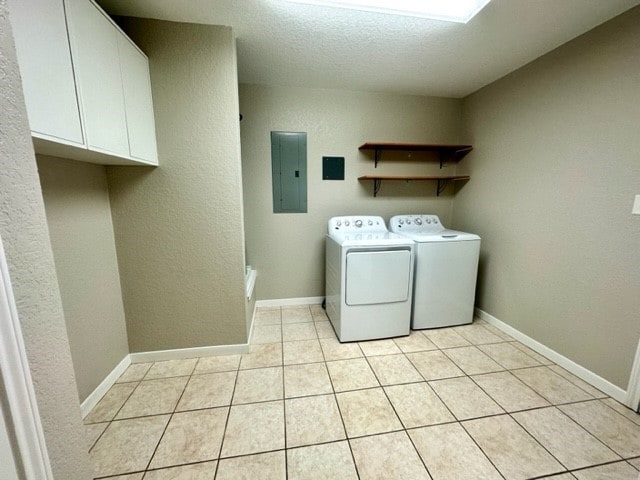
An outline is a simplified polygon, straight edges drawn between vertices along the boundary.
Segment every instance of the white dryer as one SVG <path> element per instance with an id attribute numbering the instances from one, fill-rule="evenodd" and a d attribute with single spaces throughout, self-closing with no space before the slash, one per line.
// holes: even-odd
<path id="1" fill-rule="evenodd" d="M 345 216 L 331 218 L 328 223 L 328 233 L 326 237 L 326 311 L 340 342 L 357 341 L 409 335 L 410 325 L 414 261 L 414 242 L 406 237 L 389 232 L 382 217 L 376 216 Z"/>
<path id="2" fill-rule="evenodd" d="M 436 215 L 400 215 L 390 218 L 390 230 L 416 241 L 416 257 L 413 306 L 411 325 L 412 329 L 422 329 L 444 327 L 471 323 L 473 319 L 474 304 L 480 245 L 480 236 L 473 234 L 445 229 Z"/>

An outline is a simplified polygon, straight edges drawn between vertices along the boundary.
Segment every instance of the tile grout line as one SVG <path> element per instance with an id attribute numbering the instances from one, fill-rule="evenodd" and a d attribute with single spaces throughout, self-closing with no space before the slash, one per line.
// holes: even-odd
<path id="1" fill-rule="evenodd" d="M 242 360 L 242 354 L 237 367 L 234 384 L 229 402 L 225 423 L 218 453 L 216 465 L 214 470 L 214 474 L 213 479 L 217 477 L 221 461 L 222 461 L 222 451 L 224 444 L 231 412 L 234 397 L 239 375 L 240 367 Z"/>
<path id="2" fill-rule="evenodd" d="M 342 410 L 338 401 L 337 393 L 335 389 L 334 383 L 328 368 L 325 353 L 321 343 L 321 352 L 323 357 L 325 369 L 329 378 L 330 383 L 332 388 L 334 401 L 335 401 L 342 424 L 345 437 L 342 441 L 346 441 L 348 447 L 350 452 L 356 474 L 357 479 L 360 480 L 360 475 L 356 460 L 353 451 L 352 446 L 349 440 L 349 436 L 347 432 L 346 426 L 343 415 Z M 360 348 L 358 344 L 358 349 L 363 353 Z M 331 325 L 333 329 L 333 325 L 331 324 Z"/>
<path id="3" fill-rule="evenodd" d="M 285 480 L 288 480 L 289 476 L 288 456 L 287 447 L 287 429 L 286 402 L 285 395 L 286 397 L 285 384 L 285 375 L 284 342 L 284 325 L 282 322 L 283 318 L 283 314 L 282 307 L 280 307 L 281 333 L 281 342 L 282 346 L 281 350 L 282 362 L 282 392 L 283 400 L 282 398 L 283 412 L 283 422 L 284 444 L 284 451 L 285 473 Z M 310 314 L 310 306 L 309 309 Z M 315 325 L 314 328 L 315 331 Z"/>

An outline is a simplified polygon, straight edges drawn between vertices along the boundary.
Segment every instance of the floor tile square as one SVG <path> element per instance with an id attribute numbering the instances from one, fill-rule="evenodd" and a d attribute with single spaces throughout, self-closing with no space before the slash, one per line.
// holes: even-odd
<path id="1" fill-rule="evenodd" d="M 607 398 L 600 401 L 605 404 L 634 423 L 640 426 L 640 414 L 611 398 Z"/>
<path id="2" fill-rule="evenodd" d="M 569 470 L 596 465 L 621 459 L 620 457 L 555 407 L 551 407 L 512 414 L 513 418 L 522 426 L 557 459 Z"/>
<path id="3" fill-rule="evenodd" d="M 254 325 L 253 330 L 252 337 L 250 343 L 254 345 L 270 343 L 277 343 L 282 341 L 282 329 L 281 325 L 277 324 L 278 325 Z"/>
<path id="4" fill-rule="evenodd" d="M 462 424 L 467 431 L 500 472 L 504 475 L 507 480 L 518 480 L 564 472 L 565 468 L 561 465 L 522 428 L 508 415 L 499 416 L 467 421 Z"/>
<path id="5" fill-rule="evenodd" d="M 285 342 L 303 340 L 309 340 L 316 339 L 317 335 L 315 327 L 313 321 L 308 323 L 301 323 L 283 324 L 282 328 L 283 340 Z"/>
<path id="6" fill-rule="evenodd" d="M 219 454 L 227 418 L 228 408 L 214 408 L 216 409 L 201 410 L 189 412 L 174 413 L 150 464 L 150 468 L 158 468 L 217 459 Z"/>
<path id="7" fill-rule="evenodd" d="M 444 349 L 464 346 L 468 346 L 471 344 L 452 328 L 442 328 L 440 329 L 422 330 L 423 335 L 424 335 L 439 348 Z"/>
<path id="8" fill-rule="evenodd" d="M 468 347 L 461 347 L 443 350 L 443 352 L 467 374 L 471 375 L 501 371 L 505 369 L 476 347 L 474 346 L 470 346 Z"/>
<path id="9" fill-rule="evenodd" d="M 216 480 L 286 480 L 285 451 L 279 451 L 247 456 L 224 459 L 220 460 Z"/>
<path id="10" fill-rule="evenodd" d="M 455 377 L 464 375 L 464 372 L 444 354 L 440 351 L 429 351 L 425 352 L 419 352 L 406 354 L 407 357 L 419 372 L 425 380 L 432 380 Z"/>
<path id="11" fill-rule="evenodd" d="M 578 480 L 638 480 L 638 471 L 625 462 L 616 463 L 582 470 L 573 473 Z"/>
<path id="12" fill-rule="evenodd" d="M 152 415 L 169 413 L 173 412 L 186 385 L 189 377 L 173 377 L 154 380 L 142 381 L 118 413 L 115 419 L 120 419 Z"/>
<path id="13" fill-rule="evenodd" d="M 515 341 L 515 339 L 497 327 L 493 325 L 485 323 L 483 323 L 483 326 L 492 333 L 504 340 L 510 342 Z"/>
<path id="14" fill-rule="evenodd" d="M 337 399 L 342 416 L 349 438 L 360 436 L 393 431 L 401 429 L 402 426 L 386 396 L 381 388 L 373 388 L 375 389 L 361 390 L 336 394 Z"/>
<path id="15" fill-rule="evenodd" d="M 240 362 L 241 355 L 221 355 L 217 356 L 201 357 L 197 363 L 193 374 L 217 373 L 220 372 L 234 371 L 238 369 Z"/>
<path id="16" fill-rule="evenodd" d="M 316 444 L 345 439 L 346 437 L 339 410 L 334 395 L 319 396 L 289 399 L 285 401 L 286 433 L 286 439 L 287 448 Z"/>
<path id="17" fill-rule="evenodd" d="M 561 410 L 597 438 L 624 458 L 629 458 L 640 456 L 640 427 L 598 400 L 559 406 Z"/>
<path id="18" fill-rule="evenodd" d="M 150 363 L 143 363 L 131 364 L 119 378 L 116 383 L 137 382 L 141 381 L 144 377 L 153 364 L 152 362 Z"/>
<path id="19" fill-rule="evenodd" d="M 537 360 L 516 348 L 511 343 L 505 343 L 481 345 L 477 347 L 503 367 L 507 369 L 513 369 L 537 366 L 542 365 Z"/>
<path id="20" fill-rule="evenodd" d="M 439 349 L 435 344 L 419 331 L 412 331 L 409 336 L 394 338 L 394 342 L 402 352 L 407 353 L 423 351 L 434 350 Z"/>
<path id="21" fill-rule="evenodd" d="M 535 351 L 519 342 L 515 341 L 516 342 L 510 342 L 514 347 L 522 351 L 538 361 L 543 365 L 551 365 L 555 362 L 553 362 L 542 355 L 537 353 Z"/>
<path id="22" fill-rule="evenodd" d="M 349 445 L 346 441 L 291 449 L 287 450 L 288 470 L 288 480 L 358 480 Z"/>
<path id="23" fill-rule="evenodd" d="M 282 321 L 283 325 L 285 324 L 296 323 L 313 322 L 313 318 L 309 306 L 297 306 L 293 307 L 282 307 Z"/>
<path id="24" fill-rule="evenodd" d="M 230 405 L 234 388 L 236 377 L 236 371 L 197 375 L 193 375 L 190 379 L 182 396 L 176 410 L 180 411 L 211 408 Z"/>
<path id="25" fill-rule="evenodd" d="M 429 384 L 445 404 L 452 412 L 458 420 L 462 420 L 504 413 L 503 409 L 497 404 L 470 379 L 466 377 L 455 378 L 435 381 L 429 383 Z"/>
<path id="26" fill-rule="evenodd" d="M 246 369 L 270 367 L 277 366 L 281 366 L 283 362 L 282 343 L 271 343 L 267 344 L 250 345 L 250 353 L 243 354 L 240 364 L 240 369 L 242 370 Z"/>
<path id="27" fill-rule="evenodd" d="M 637 459 L 629 460 L 629 463 L 635 467 L 636 469 L 640 471 L 640 458 L 635 458 Z"/>
<path id="28" fill-rule="evenodd" d="M 266 401 L 279 400 L 283 398 L 283 371 L 282 367 L 260 368 L 262 369 L 240 370 L 238 373 L 235 390 L 233 397 L 233 405 L 259 402 Z"/>
<path id="29" fill-rule="evenodd" d="M 139 383 L 124 383 L 113 385 L 85 418 L 83 423 L 97 423 L 111 421 L 115 416 L 136 388 Z"/>
<path id="30" fill-rule="evenodd" d="M 511 371 L 513 374 L 543 397 L 553 404 L 558 404 L 582 401 L 592 399 L 593 397 L 547 367 L 544 366 Z"/>
<path id="31" fill-rule="evenodd" d="M 149 380 L 154 379 L 171 377 L 188 376 L 192 374 L 198 359 L 196 358 L 191 358 L 189 359 L 171 360 L 167 361 L 155 362 L 144 377 L 144 380 Z"/>
<path id="32" fill-rule="evenodd" d="M 361 480 L 387 480 L 391 479 L 414 480 L 427 480 L 431 479 L 405 431 L 386 434 L 350 440 L 353 453 Z"/>
<path id="33" fill-rule="evenodd" d="M 356 359 L 327 362 L 327 366 L 334 389 L 337 392 L 375 387 L 380 386 L 374 374 L 366 360 L 364 358 Z"/>
<path id="34" fill-rule="evenodd" d="M 333 389 L 325 363 L 317 363 L 315 364 L 293 365 L 284 367 L 284 385 L 285 397 L 289 398 L 313 395 L 333 393 Z"/>
<path id="35" fill-rule="evenodd" d="M 376 340 L 361 342 L 358 343 L 364 355 L 368 357 L 371 356 L 388 355 L 401 353 L 400 349 L 396 345 L 392 339 L 386 339 L 382 340 Z"/>
<path id="36" fill-rule="evenodd" d="M 475 345 L 504 342 L 504 340 L 499 336 L 493 333 L 483 325 L 475 323 L 467 325 L 453 327 L 455 331 L 472 344 Z"/>
<path id="37" fill-rule="evenodd" d="M 316 339 L 314 340 L 310 340 L 286 342 L 283 344 L 284 360 L 284 365 L 289 365 L 307 363 L 315 363 L 324 361 L 319 341 Z"/>
<path id="38" fill-rule="evenodd" d="M 384 388 L 396 412 L 403 424 L 405 428 L 411 428 L 455 421 L 454 417 L 429 386 L 424 382 L 401 385 L 388 386 Z"/>
<path id="39" fill-rule="evenodd" d="M 284 406 L 283 401 L 232 406 L 230 412 L 222 450 L 222 457 L 238 456 L 282 449 L 285 447 L 284 417 Z"/>
<path id="40" fill-rule="evenodd" d="M 278 307 L 272 308 L 268 308 L 260 307 L 256 309 L 254 320 L 256 326 L 261 325 L 281 325 L 281 309 Z"/>
<path id="41" fill-rule="evenodd" d="M 471 378 L 507 412 L 511 412 L 547 406 L 551 405 L 547 401 L 509 372 L 499 372 L 474 376 Z"/>
<path id="42" fill-rule="evenodd" d="M 404 355 L 390 355 L 371 357 L 368 360 L 381 385 L 389 385 L 424 381 L 423 378 Z"/>
<path id="43" fill-rule="evenodd" d="M 357 343 L 341 343 L 335 338 L 325 338 L 320 340 L 321 347 L 326 361 L 341 360 L 363 357 L 362 351 Z"/>
<path id="44" fill-rule="evenodd" d="M 458 423 L 426 427 L 408 431 L 408 433 L 426 466 L 435 479 L 442 480 L 501 480 L 502 477 L 473 440 Z"/>
<path id="45" fill-rule="evenodd" d="M 85 430 L 85 435 L 87 438 L 87 452 L 91 449 L 98 439 L 103 433 L 109 424 L 108 422 L 104 423 L 88 424 L 84 426 Z"/>
<path id="46" fill-rule="evenodd" d="M 314 323 L 316 330 L 318 338 L 323 339 L 336 339 L 336 335 L 330 322 L 328 321 L 318 321 Z"/>
<path id="47" fill-rule="evenodd" d="M 144 470 L 149 462 L 169 420 L 169 415 L 146 417 L 112 422 L 108 427 L 91 451 L 90 456 L 96 476 L 102 476 L 117 475 Z"/>
<path id="48" fill-rule="evenodd" d="M 572 383 L 589 394 L 595 398 L 607 398 L 608 396 L 596 388 L 561 367 L 557 365 L 549 365 L 549 368 L 556 373 Z"/>
<path id="49" fill-rule="evenodd" d="M 324 315 L 326 314 L 325 310 L 322 306 L 321 304 L 310 304 L 309 306 L 312 316 L 317 316 Z"/>
<path id="50" fill-rule="evenodd" d="M 145 480 L 211 480 L 215 474 L 216 466 L 217 462 L 213 461 L 214 462 L 209 462 L 161 469 L 149 471 L 145 474 Z"/>

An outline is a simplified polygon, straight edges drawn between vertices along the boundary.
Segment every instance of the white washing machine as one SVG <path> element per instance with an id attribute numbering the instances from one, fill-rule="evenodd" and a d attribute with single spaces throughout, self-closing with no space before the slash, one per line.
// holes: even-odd
<path id="1" fill-rule="evenodd" d="M 345 342 L 404 336 L 410 333 L 410 325 L 414 263 L 414 242 L 406 237 L 389 232 L 382 217 L 376 216 L 345 216 L 331 218 L 328 223 L 328 233 L 326 237 L 326 312 L 340 341 Z"/>
<path id="2" fill-rule="evenodd" d="M 390 230 L 415 241 L 416 245 L 416 256 L 413 305 L 411 325 L 412 329 L 435 328 L 472 323 L 473 319 L 475 294 L 480 246 L 480 239 L 478 235 L 445 229 L 436 215 L 401 215 L 390 218 Z"/>

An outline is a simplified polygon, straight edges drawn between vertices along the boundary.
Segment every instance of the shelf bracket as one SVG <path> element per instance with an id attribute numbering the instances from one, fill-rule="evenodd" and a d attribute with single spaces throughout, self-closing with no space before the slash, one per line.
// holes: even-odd
<path id="1" fill-rule="evenodd" d="M 382 179 L 374 179 L 373 182 L 373 194 L 374 198 L 376 197 L 380 189 L 381 185 Z"/>
<path id="2" fill-rule="evenodd" d="M 378 163 L 380 160 L 382 152 L 380 149 L 375 149 L 374 164 L 374 168 L 377 168 Z"/>
<path id="3" fill-rule="evenodd" d="M 450 153 L 443 151 L 439 153 L 439 157 L 440 169 L 442 169 L 444 165 L 445 166 L 452 156 Z"/>
<path id="4" fill-rule="evenodd" d="M 441 196 L 440 195 L 450 183 L 450 180 L 444 179 L 442 179 L 437 181 L 437 196 Z"/>

